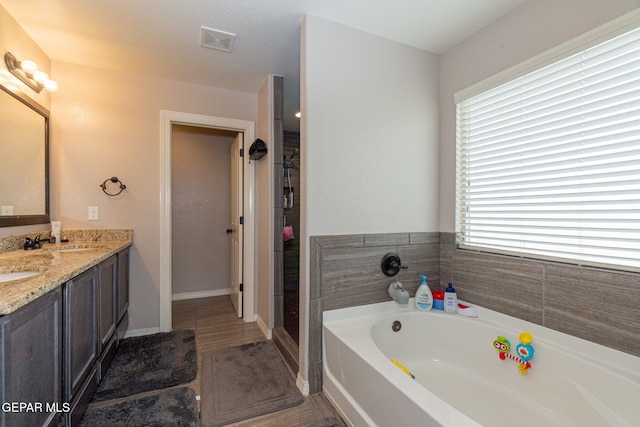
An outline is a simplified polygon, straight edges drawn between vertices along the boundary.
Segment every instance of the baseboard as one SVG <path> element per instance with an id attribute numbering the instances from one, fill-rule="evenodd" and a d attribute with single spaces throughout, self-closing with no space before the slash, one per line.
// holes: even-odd
<path id="1" fill-rule="evenodd" d="M 309 382 L 303 379 L 300 372 L 299 374 L 298 372 L 296 380 L 296 384 L 299 389 L 304 396 L 309 396 Z"/>
<path id="2" fill-rule="evenodd" d="M 272 333 L 271 329 L 269 329 L 267 325 L 259 315 L 256 316 L 256 321 L 259 327 L 267 339 L 271 340 L 272 338 Z"/>
<path id="3" fill-rule="evenodd" d="M 160 331 L 159 327 L 156 327 L 152 328 L 148 328 L 129 330 L 125 333 L 124 338 L 140 336 L 149 335 L 160 332 Z"/>
<path id="4" fill-rule="evenodd" d="M 213 290 L 194 292 L 180 293 L 176 293 L 172 294 L 172 301 L 191 299 L 205 298 L 209 297 L 229 295 L 231 294 L 231 288 L 224 289 Z"/>

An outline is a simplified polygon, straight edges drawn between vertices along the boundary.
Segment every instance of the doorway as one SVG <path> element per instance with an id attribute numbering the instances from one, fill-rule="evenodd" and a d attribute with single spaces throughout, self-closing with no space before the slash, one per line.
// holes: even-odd
<path id="1" fill-rule="evenodd" d="M 253 141 L 255 134 L 255 127 L 254 122 L 162 110 L 160 120 L 161 159 L 160 171 L 160 265 L 159 296 L 159 323 L 161 332 L 169 332 L 172 328 L 172 204 L 171 179 L 172 161 L 171 157 L 172 145 L 172 129 L 174 125 L 182 125 L 209 128 L 244 134 L 244 141 Z M 243 176 L 244 232 L 242 237 L 245 255 L 242 262 L 243 282 L 242 305 L 244 309 L 242 317 L 245 322 L 252 322 L 256 319 L 254 300 L 255 269 L 254 264 L 255 221 L 254 202 L 255 192 L 254 167 L 248 163 L 248 157 L 243 157 Z"/>
<path id="2" fill-rule="evenodd" d="M 201 298 L 232 294 L 232 269 L 236 261 L 230 242 L 238 233 L 228 234 L 231 225 L 232 195 L 241 193 L 242 189 L 232 188 L 231 148 L 241 133 L 211 128 L 181 125 L 172 126 L 172 300 L 180 300 Z"/>

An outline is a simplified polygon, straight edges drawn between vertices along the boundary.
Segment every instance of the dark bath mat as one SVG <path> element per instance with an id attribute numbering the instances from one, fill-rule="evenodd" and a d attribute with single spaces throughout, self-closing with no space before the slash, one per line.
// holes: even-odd
<path id="1" fill-rule="evenodd" d="M 203 354 L 202 359 L 201 386 L 201 422 L 204 427 L 215 427 L 262 415 L 301 404 L 304 400 L 282 358 L 271 341 L 260 341 L 235 347 L 217 350 Z"/>
<path id="2" fill-rule="evenodd" d="M 111 365 L 99 385 L 93 399 L 94 403 L 124 397 L 144 392 L 175 386 L 192 381 L 196 377 L 197 369 L 195 338 L 194 330 L 180 330 L 167 333 L 160 333 L 144 336 L 127 338 L 121 341 Z"/>
<path id="3" fill-rule="evenodd" d="M 194 391 L 188 386 L 164 391 L 154 395 L 137 399 L 133 399 L 109 406 L 87 410 L 80 423 L 80 427 L 200 427 L 199 415 Z"/>
<path id="4" fill-rule="evenodd" d="M 345 427 L 344 423 L 334 417 L 329 417 L 309 425 L 306 427 Z"/>

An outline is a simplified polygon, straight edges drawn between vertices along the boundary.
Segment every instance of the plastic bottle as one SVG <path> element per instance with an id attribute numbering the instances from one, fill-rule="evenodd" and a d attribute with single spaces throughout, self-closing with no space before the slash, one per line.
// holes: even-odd
<path id="1" fill-rule="evenodd" d="M 445 291 L 444 306 L 445 312 L 450 313 L 457 313 L 457 296 L 456 292 L 451 283 L 449 283 Z"/>
<path id="2" fill-rule="evenodd" d="M 432 309 L 433 304 L 433 300 L 432 293 L 427 283 L 427 276 L 421 274 L 422 282 L 418 288 L 415 295 L 415 300 L 416 308 L 419 310 L 427 311 Z"/>

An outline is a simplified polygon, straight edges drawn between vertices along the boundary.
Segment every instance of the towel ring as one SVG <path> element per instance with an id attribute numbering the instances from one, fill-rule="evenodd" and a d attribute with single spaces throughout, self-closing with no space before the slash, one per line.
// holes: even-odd
<path id="1" fill-rule="evenodd" d="M 120 181 L 117 177 L 114 176 L 109 179 L 105 180 L 100 186 L 105 194 L 109 195 L 110 196 L 116 196 L 120 194 L 125 188 L 126 190 L 126 185 Z M 121 184 L 119 186 L 120 190 L 116 193 L 109 193 L 107 190 L 107 184 L 106 184 L 109 180 L 113 183 L 117 183 Z"/>

